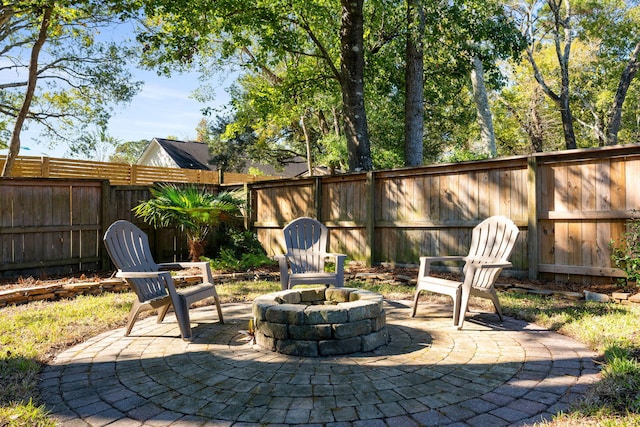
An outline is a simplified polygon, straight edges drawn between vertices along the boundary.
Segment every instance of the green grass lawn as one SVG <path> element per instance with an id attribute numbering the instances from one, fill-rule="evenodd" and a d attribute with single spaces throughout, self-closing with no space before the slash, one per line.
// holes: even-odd
<path id="1" fill-rule="evenodd" d="M 574 407 L 570 413 L 558 417 L 549 425 L 602 425 L 607 426 L 640 425 L 640 307 L 607 303 L 581 302 L 502 292 L 500 298 L 505 314 L 527 320 L 577 339 L 605 356 L 603 380 L 591 389 L 585 401 Z M 62 350 L 107 330 L 123 326 L 134 296 L 130 293 L 79 297 L 72 300 L 53 302 L 38 302 L 0 309 L 0 426 L 49 426 L 54 424 L 47 417 L 45 408 L 39 405 L 37 379 L 41 366 Z M 217 286 L 222 302 L 249 301 L 258 295 L 279 290 L 279 282 L 240 282 Z M 367 285 L 363 283 L 352 283 L 348 286 L 359 286 L 382 294 L 389 299 L 411 299 L 415 287 L 392 285 Z"/>

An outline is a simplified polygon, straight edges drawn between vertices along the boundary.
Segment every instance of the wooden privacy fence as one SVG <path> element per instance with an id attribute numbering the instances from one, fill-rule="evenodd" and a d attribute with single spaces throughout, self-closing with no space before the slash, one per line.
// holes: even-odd
<path id="1" fill-rule="evenodd" d="M 350 259 L 364 260 L 369 264 L 384 262 L 415 265 L 421 255 L 458 255 L 467 253 L 472 228 L 487 216 L 506 215 L 522 230 L 511 258 L 515 271 L 533 278 L 562 281 L 606 281 L 625 275 L 622 271 L 612 268 L 610 260 L 610 241 L 620 237 L 625 228 L 625 220 L 633 216 L 633 210 L 640 208 L 640 144 L 616 147 L 548 153 L 484 161 L 365 173 L 258 183 L 251 184 L 252 225 L 269 254 L 281 253 L 284 249 L 280 229 L 289 221 L 299 216 L 314 216 L 330 228 L 330 251 L 346 253 Z"/>
<path id="2" fill-rule="evenodd" d="M 237 183 L 252 182 L 263 179 L 270 179 L 274 177 L 257 177 L 252 175 L 227 172 L 222 174 L 217 171 L 157 167 L 82 160 L 39 157 L 19 156 L 14 165 L 12 176 L 17 177 L 94 179 L 108 179 L 112 185 L 150 185 L 156 182 L 184 182 L 204 184 L 218 184 L 222 181 L 226 183 Z M 0 158 L 0 171 L 4 165 L 5 160 Z"/>
<path id="3" fill-rule="evenodd" d="M 10 277 L 34 275 L 38 277 L 110 269 L 110 263 L 102 242 L 102 237 L 107 227 L 116 219 L 126 219 L 136 223 L 146 231 L 158 262 L 187 259 L 186 237 L 175 229 L 154 230 L 133 216 L 131 209 L 141 201 L 150 199 L 149 186 L 111 186 L 108 181 L 92 180 L 8 178 L 0 180 L 0 277 Z"/>
<path id="4" fill-rule="evenodd" d="M 252 214 L 244 223 L 256 231 L 268 254 L 283 253 L 281 227 L 300 215 L 316 217 L 330 228 L 330 251 L 346 253 L 350 259 L 374 263 L 416 264 L 420 255 L 450 255 L 467 253 L 472 228 L 484 218 L 500 214 L 510 217 L 522 230 L 511 258 L 515 272 L 534 278 L 562 281 L 605 281 L 625 274 L 610 265 L 610 241 L 621 237 L 626 222 L 640 206 L 640 145 L 538 154 L 485 161 L 343 175 L 248 183 Z M 131 219 L 148 233 L 157 261 L 187 259 L 186 239 L 174 229 L 154 231 L 134 217 L 130 209 L 149 196 L 149 186 L 114 185 L 106 180 L 12 178 L 0 180 L 0 276 L 57 274 L 108 269 L 110 264 L 101 240 L 105 229 L 116 219 Z"/>

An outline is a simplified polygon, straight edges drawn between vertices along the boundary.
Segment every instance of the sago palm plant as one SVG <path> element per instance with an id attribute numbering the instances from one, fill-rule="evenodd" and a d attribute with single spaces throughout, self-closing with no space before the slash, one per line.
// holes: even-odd
<path id="1" fill-rule="evenodd" d="M 133 208 L 133 213 L 155 228 L 171 226 L 180 227 L 187 235 L 189 251 L 189 255 L 192 261 L 199 261 L 204 252 L 207 236 L 210 230 L 222 222 L 228 222 L 235 216 L 241 215 L 246 203 L 243 190 L 229 191 L 213 195 L 203 188 L 193 185 L 158 184 L 150 190 L 152 196 L 150 200 L 142 202 Z"/>

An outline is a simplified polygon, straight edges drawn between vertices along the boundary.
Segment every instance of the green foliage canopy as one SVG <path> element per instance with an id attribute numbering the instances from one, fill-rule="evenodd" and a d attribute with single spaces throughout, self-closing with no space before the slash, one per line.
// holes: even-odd
<path id="1" fill-rule="evenodd" d="M 52 145 L 61 142 L 67 142 L 88 129 L 95 128 L 101 130 L 105 128 L 114 105 L 128 102 L 138 92 L 141 82 L 134 82 L 127 65 L 136 52 L 125 45 L 102 41 L 99 31 L 118 22 L 137 7 L 136 2 L 125 0 L 112 0 L 107 2 L 83 1 L 66 1 L 52 3 L 45 8 L 40 0 L 24 0 L 0 5 L 0 70 L 3 76 L 0 82 L 0 139 L 5 146 L 12 137 L 18 136 L 11 149 L 16 155 L 19 150 L 19 132 L 23 129 L 16 118 L 23 116 L 26 126 L 37 123 L 42 130 L 42 137 L 48 139 Z M 32 52 L 31 61 L 37 60 L 37 70 L 29 71 L 32 67 L 23 54 L 25 49 Z M 24 94 L 31 85 L 34 96 L 27 101 Z M 43 10 L 49 10 L 45 16 Z"/>

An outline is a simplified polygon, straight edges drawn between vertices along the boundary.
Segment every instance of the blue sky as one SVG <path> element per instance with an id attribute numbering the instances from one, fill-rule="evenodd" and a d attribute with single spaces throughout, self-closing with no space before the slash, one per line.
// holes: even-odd
<path id="1" fill-rule="evenodd" d="M 220 109 L 229 103 L 229 97 L 226 90 L 233 82 L 236 75 L 230 72 L 223 75 L 222 71 L 216 74 L 216 81 L 207 87 L 216 87 L 214 100 L 206 103 L 198 102 L 190 96 L 199 86 L 198 73 L 175 74 L 171 77 L 160 77 L 155 72 L 131 68 L 134 79 L 144 82 L 144 86 L 128 106 L 116 108 L 109 123 L 109 134 L 122 142 L 146 139 L 150 140 L 155 137 L 165 138 L 171 136 L 181 139 L 194 139 L 196 135 L 196 126 L 203 117 L 201 110 L 206 107 Z M 24 130 L 21 136 L 21 148 L 20 155 L 33 156 L 64 157 L 68 149 L 64 146 L 49 147 L 46 141 L 39 141 L 37 130 Z M 119 41 L 132 37 L 131 24 L 123 23 L 102 31 L 99 37 L 106 41 Z M 0 150 L 0 155 L 5 154 L 7 150 Z"/>
<path id="2" fill-rule="evenodd" d="M 215 100 L 207 103 L 201 103 L 191 97 L 192 93 L 199 85 L 197 73 L 177 74 L 169 78 L 157 76 L 155 72 L 139 70 L 134 70 L 135 78 L 144 82 L 143 88 L 127 107 L 117 107 L 109 123 L 109 134 L 122 141 L 133 141 L 158 137 L 164 138 L 171 136 L 181 139 L 193 139 L 196 135 L 196 126 L 203 117 L 201 110 L 206 107 L 220 108 L 228 104 L 229 100 L 226 88 L 232 84 L 233 80 L 221 82 L 218 86 L 216 91 Z M 34 156 L 65 157 L 66 147 L 60 146 L 49 148 L 46 143 L 39 143 L 35 138 L 38 133 L 26 131 L 22 135 L 22 146 L 21 155 Z M 4 154 L 7 150 L 0 150 Z"/>
<path id="3" fill-rule="evenodd" d="M 181 75 L 177 74 L 171 78 L 159 77 L 153 72 L 143 71 L 136 71 L 137 78 L 145 82 L 142 91 L 138 94 L 127 108 L 117 110 L 110 122 L 110 134 L 115 137 L 124 141 L 146 139 L 157 137 L 175 136 L 181 139 L 194 139 L 196 134 L 195 129 L 198 123 L 203 117 L 201 110 L 206 107 L 219 108 L 228 104 L 229 97 L 225 89 L 234 81 L 222 82 L 216 91 L 215 101 L 204 103 L 200 103 L 191 97 L 193 92 L 199 85 L 197 74 L 193 73 Z"/>

